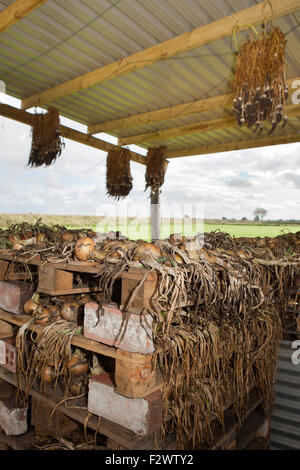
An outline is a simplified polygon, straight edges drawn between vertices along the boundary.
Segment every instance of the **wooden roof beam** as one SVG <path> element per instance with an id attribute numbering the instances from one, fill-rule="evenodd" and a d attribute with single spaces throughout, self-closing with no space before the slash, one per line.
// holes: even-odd
<path id="1" fill-rule="evenodd" d="M 263 9 L 264 4 L 260 3 L 231 15 L 218 20 L 146 49 L 97 69 L 24 99 L 22 102 L 22 109 L 26 109 L 54 101 L 65 96 L 96 85 L 142 68 L 209 43 L 232 35 L 233 27 L 238 24 L 241 30 L 247 29 L 249 24 L 255 25 L 263 21 L 268 11 L 267 1 Z M 272 0 L 272 6 L 274 18 L 280 17 L 291 13 L 300 9 L 299 0 Z"/>
<path id="2" fill-rule="evenodd" d="M 162 121 L 169 120 L 179 117 L 191 115 L 202 112 L 209 111 L 231 105 L 234 97 L 232 93 L 212 97 L 163 108 L 145 113 L 138 114 L 115 120 L 109 121 L 103 123 L 91 125 L 88 128 L 88 134 L 93 134 L 115 130 L 119 130 L 137 126 L 150 124 Z M 290 86 L 294 81 L 299 80 L 300 82 L 300 77 L 287 80 L 287 84 Z"/>
<path id="3" fill-rule="evenodd" d="M 229 128 L 238 126 L 235 117 L 225 117 L 227 118 L 222 118 L 184 125 L 172 128 L 164 129 L 149 133 L 139 134 L 138 135 L 121 138 L 118 140 L 119 145 L 126 145 L 151 142 L 155 140 L 162 140 L 201 133 L 209 131 Z M 286 107 L 287 116 L 290 117 L 300 115 L 300 109 L 299 105 L 290 105 Z"/>
<path id="4" fill-rule="evenodd" d="M 65 126 L 61 125 L 61 135 L 64 137 L 79 143 L 81 143 L 100 150 L 107 152 L 117 146 L 99 139 L 78 131 Z M 5 104 L 0 104 L 0 115 L 28 125 L 32 126 L 32 122 L 33 114 L 27 112 L 13 107 Z M 146 164 L 146 157 L 132 151 L 130 156 L 131 160 L 141 164 Z"/>
<path id="5" fill-rule="evenodd" d="M 0 33 L 2 33 L 37 8 L 46 2 L 48 0 L 17 0 L 0 12 Z"/>
<path id="6" fill-rule="evenodd" d="M 170 159 L 179 157 L 183 157 L 194 156 L 218 153 L 246 149 L 277 145 L 284 144 L 295 143 L 300 142 L 300 133 L 298 134 L 293 134 L 282 136 L 269 136 L 264 138 L 256 139 L 257 140 L 252 139 L 244 141 L 225 143 L 214 145 L 205 145 L 197 147 L 180 150 L 174 150 L 167 152 L 166 158 Z"/>

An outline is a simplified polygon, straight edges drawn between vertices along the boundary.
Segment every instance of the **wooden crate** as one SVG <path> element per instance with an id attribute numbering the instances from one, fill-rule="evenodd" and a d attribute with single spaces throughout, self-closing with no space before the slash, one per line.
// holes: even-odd
<path id="1" fill-rule="evenodd" d="M 144 355 L 136 353 L 132 353 L 119 349 L 117 351 L 118 360 L 116 358 L 115 371 L 115 380 L 116 386 L 115 390 L 119 393 L 130 398 L 143 398 L 155 391 L 161 389 L 163 386 L 163 379 L 159 371 L 156 370 L 156 363 L 155 358 L 152 354 Z M 132 359 L 133 362 L 127 362 L 128 358 Z"/>
<path id="2" fill-rule="evenodd" d="M 39 266 L 39 280 L 37 292 L 55 296 L 58 295 L 63 295 L 84 293 L 100 291 L 98 287 L 92 288 L 87 287 L 81 288 L 74 287 L 74 272 L 56 268 L 51 266 L 48 262 L 45 266 Z"/>

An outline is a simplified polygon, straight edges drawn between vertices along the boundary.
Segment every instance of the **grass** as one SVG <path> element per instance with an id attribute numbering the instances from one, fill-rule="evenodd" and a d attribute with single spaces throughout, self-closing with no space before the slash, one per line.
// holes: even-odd
<path id="1" fill-rule="evenodd" d="M 166 219 L 162 219 L 161 235 L 164 239 L 171 233 L 183 233 L 186 235 L 192 235 L 198 232 L 202 232 L 204 227 L 204 232 L 219 231 L 224 232 L 236 237 L 273 237 L 290 232 L 294 233 L 300 230 L 300 225 L 291 225 L 284 223 L 274 223 L 270 222 L 261 224 L 256 222 L 246 221 L 248 222 L 231 221 L 205 220 L 204 224 L 200 223 L 195 227 L 192 223 L 191 219 L 184 219 L 184 227 L 182 224 L 182 219 L 174 219 L 171 224 L 167 223 Z M 6 228 L 12 224 L 18 224 L 25 221 L 33 225 L 39 218 L 42 218 L 42 222 L 47 225 L 53 225 L 57 224 L 66 226 L 68 228 L 89 228 L 96 231 L 105 232 L 116 229 L 114 222 L 112 221 L 108 224 L 103 224 L 103 217 L 91 216 L 61 215 L 25 214 L 0 214 L 0 227 Z M 150 239 L 150 231 L 149 220 L 146 218 L 130 218 L 127 220 L 120 218 L 119 230 L 130 238 L 135 239 L 140 238 L 146 240 Z"/>

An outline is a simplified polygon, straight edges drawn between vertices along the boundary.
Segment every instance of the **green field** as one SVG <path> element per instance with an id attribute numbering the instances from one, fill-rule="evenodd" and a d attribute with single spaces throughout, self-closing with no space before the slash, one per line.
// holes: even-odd
<path id="1" fill-rule="evenodd" d="M 204 224 L 201 224 L 196 227 L 192 225 L 191 219 L 184 219 L 184 226 L 182 219 L 175 219 L 172 224 L 166 223 L 166 219 L 162 219 L 161 234 L 161 238 L 166 238 L 171 233 L 183 233 L 188 236 L 202 231 L 204 226 L 204 232 L 219 231 L 224 232 L 236 237 L 272 237 L 290 232 L 294 233 L 300 230 L 300 225 L 271 222 L 263 223 L 247 221 L 246 222 L 232 221 L 206 220 Z M 109 224 L 103 223 L 102 217 L 90 216 L 66 215 L 21 214 L 0 214 L 0 228 L 6 228 L 12 224 L 21 223 L 25 221 L 34 224 L 40 217 L 45 225 L 53 225 L 57 224 L 66 226 L 68 228 L 89 228 L 93 230 L 102 232 L 115 231 L 116 227 L 113 220 Z M 120 218 L 119 230 L 130 238 L 135 239 L 142 238 L 140 239 L 150 240 L 150 231 L 149 220 L 146 218 L 129 218 L 128 221 Z M 96 225 L 100 222 L 100 225 Z"/>

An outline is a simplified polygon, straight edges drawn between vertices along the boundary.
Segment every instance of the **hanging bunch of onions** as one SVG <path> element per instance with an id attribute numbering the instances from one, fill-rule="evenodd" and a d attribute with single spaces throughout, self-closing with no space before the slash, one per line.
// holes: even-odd
<path id="1" fill-rule="evenodd" d="M 48 166 L 52 164 L 61 153 L 64 146 L 64 144 L 61 140 L 60 133 L 60 122 L 58 110 L 51 105 L 48 109 L 47 113 L 37 113 L 33 116 L 32 139 L 32 144 L 29 158 L 28 165 L 32 167 Z"/>
<path id="2" fill-rule="evenodd" d="M 153 147 L 149 148 L 147 155 L 146 164 L 146 171 L 145 176 L 146 184 L 145 191 L 149 187 L 155 190 L 159 189 L 163 185 L 164 181 L 165 174 L 166 168 L 166 161 L 165 159 L 167 148 L 166 146 L 162 146 L 158 147 Z"/>
<path id="3" fill-rule="evenodd" d="M 107 156 L 106 175 L 106 184 L 107 194 L 112 197 L 116 198 L 118 200 L 127 196 L 132 188 L 132 177 L 130 167 L 130 151 L 125 148 L 119 147 L 109 151 Z"/>
<path id="4" fill-rule="evenodd" d="M 268 32 L 264 31 L 260 34 L 252 27 L 257 37 L 250 38 L 243 46 L 237 57 L 237 62 L 235 76 L 233 85 L 234 91 L 234 95 L 233 110 L 236 116 L 237 121 L 240 126 L 245 126 L 259 132 L 263 131 L 264 123 L 270 122 L 271 126 L 270 133 L 274 131 L 278 123 L 282 121 L 284 126 L 287 121 L 286 110 L 286 103 L 288 96 L 288 86 L 286 85 L 285 66 L 285 50 L 287 41 L 280 28 L 271 26 Z"/>

